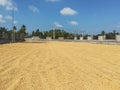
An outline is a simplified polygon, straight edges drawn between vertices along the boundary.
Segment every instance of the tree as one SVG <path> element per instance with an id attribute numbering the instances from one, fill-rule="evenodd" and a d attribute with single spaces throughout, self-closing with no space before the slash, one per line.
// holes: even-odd
<path id="1" fill-rule="evenodd" d="M 12 30 L 8 30 L 10 31 L 7 31 L 8 36 L 8 40 L 11 40 Z"/>
<path id="2" fill-rule="evenodd" d="M 104 30 L 100 33 L 103 35 L 105 35 L 105 31 Z"/>
<path id="3" fill-rule="evenodd" d="M 24 25 L 22 25 L 19 31 L 21 33 L 27 34 L 26 33 L 26 26 Z"/>
<path id="4" fill-rule="evenodd" d="M 17 33 L 19 37 L 19 39 L 23 41 L 25 36 L 26 36 L 27 32 L 26 34 L 26 26 L 24 25 L 22 25 L 20 29 Z"/>
<path id="5" fill-rule="evenodd" d="M 4 37 L 3 36 L 3 33 L 7 33 L 7 28 L 3 27 L 0 27 L 0 38 Z"/>
<path id="6" fill-rule="evenodd" d="M 35 32 L 33 30 L 32 32 L 32 36 L 34 36 Z"/>
<path id="7" fill-rule="evenodd" d="M 15 27 L 14 25 L 13 30 L 17 30 L 16 25 Z"/>
<path id="8" fill-rule="evenodd" d="M 37 29 L 34 35 L 35 36 L 40 36 L 40 33 L 39 29 Z"/>
<path id="9" fill-rule="evenodd" d="M 116 30 L 113 30 L 113 34 L 116 35 Z"/>
<path id="10" fill-rule="evenodd" d="M 110 33 L 106 33 L 106 39 L 115 39 L 115 34 L 112 32 L 108 32 Z"/>

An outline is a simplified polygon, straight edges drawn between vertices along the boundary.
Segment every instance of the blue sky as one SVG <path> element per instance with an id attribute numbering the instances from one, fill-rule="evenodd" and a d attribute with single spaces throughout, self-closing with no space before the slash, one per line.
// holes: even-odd
<path id="1" fill-rule="evenodd" d="M 11 22 L 12 16 L 12 8 L 14 7 L 15 12 L 14 13 L 15 17 L 15 21 L 14 22 L 18 29 L 19 29 L 21 25 L 25 24 L 27 27 L 27 31 L 30 32 L 38 28 L 42 31 L 51 29 L 51 28 L 55 27 L 65 29 L 66 31 L 73 32 L 73 30 L 77 30 L 79 34 L 79 32 L 84 31 L 89 34 L 99 33 L 103 30 L 105 30 L 107 32 L 111 31 L 114 29 L 116 29 L 116 31 L 120 32 L 120 0 L 73 0 L 75 1 L 71 0 L 0 0 L 0 26 L 5 26 L 9 28 L 12 28 Z"/>

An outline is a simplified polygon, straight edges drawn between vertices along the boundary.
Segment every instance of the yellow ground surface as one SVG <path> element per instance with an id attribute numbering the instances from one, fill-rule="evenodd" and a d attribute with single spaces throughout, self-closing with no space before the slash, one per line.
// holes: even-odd
<path id="1" fill-rule="evenodd" d="M 120 46 L 110 45 L 90 44 L 86 43 L 64 42 L 47 42 L 45 43 L 24 43 L 8 44 L 0 45 L 0 90 L 120 90 Z"/>

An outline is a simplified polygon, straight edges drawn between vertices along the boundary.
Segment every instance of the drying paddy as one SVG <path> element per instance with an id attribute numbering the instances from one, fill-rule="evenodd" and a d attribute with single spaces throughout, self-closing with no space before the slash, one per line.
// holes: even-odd
<path id="1" fill-rule="evenodd" d="M 88 43 L 66 42 L 47 42 L 43 43 L 22 43 L 8 44 L 4 44 L 0 45 L 0 90 L 120 90 L 120 46 L 114 45 L 89 44 Z"/>

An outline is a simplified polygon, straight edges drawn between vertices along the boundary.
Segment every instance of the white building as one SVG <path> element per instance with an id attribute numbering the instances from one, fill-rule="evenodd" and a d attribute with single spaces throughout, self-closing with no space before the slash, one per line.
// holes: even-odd
<path id="1" fill-rule="evenodd" d="M 92 36 L 88 36 L 87 39 L 88 41 L 93 40 L 93 37 Z"/>
<path id="2" fill-rule="evenodd" d="M 83 37 L 80 37 L 81 42 L 83 39 Z"/>
<path id="3" fill-rule="evenodd" d="M 100 35 L 102 36 L 98 36 L 98 40 L 101 41 L 102 41 L 106 40 L 106 36 L 104 35 Z"/>
<path id="4" fill-rule="evenodd" d="M 46 37 L 46 40 L 52 40 L 52 37 Z"/>
<path id="5" fill-rule="evenodd" d="M 77 40 L 77 37 L 75 35 L 74 40 Z"/>
<path id="6" fill-rule="evenodd" d="M 64 37 L 58 37 L 58 40 L 64 40 Z"/>
<path id="7" fill-rule="evenodd" d="M 120 41 L 120 35 L 116 35 L 116 41 Z"/>

